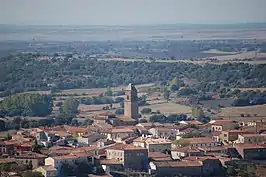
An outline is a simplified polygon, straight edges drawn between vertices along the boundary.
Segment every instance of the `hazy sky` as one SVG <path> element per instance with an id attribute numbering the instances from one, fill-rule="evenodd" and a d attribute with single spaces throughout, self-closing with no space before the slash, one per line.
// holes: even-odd
<path id="1" fill-rule="evenodd" d="M 266 0 L 0 0 L 0 24 L 41 24 L 74 25 L 114 25 L 143 24 L 161 24 L 184 23 L 226 23 L 259 22 L 266 22 Z"/>

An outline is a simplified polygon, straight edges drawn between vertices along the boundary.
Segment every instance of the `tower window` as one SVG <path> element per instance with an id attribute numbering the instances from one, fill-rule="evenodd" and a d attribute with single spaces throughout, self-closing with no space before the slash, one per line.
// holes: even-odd
<path id="1" fill-rule="evenodd" d="M 127 100 L 129 100 L 129 96 L 127 94 Z"/>

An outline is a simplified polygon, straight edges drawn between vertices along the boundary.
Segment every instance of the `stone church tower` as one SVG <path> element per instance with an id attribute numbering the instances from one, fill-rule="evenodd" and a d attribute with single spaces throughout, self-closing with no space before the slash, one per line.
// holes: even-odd
<path id="1" fill-rule="evenodd" d="M 130 84 L 129 84 L 125 91 L 124 106 L 124 116 L 126 116 L 133 119 L 137 119 L 139 118 L 138 103 L 137 90 L 134 85 Z"/>

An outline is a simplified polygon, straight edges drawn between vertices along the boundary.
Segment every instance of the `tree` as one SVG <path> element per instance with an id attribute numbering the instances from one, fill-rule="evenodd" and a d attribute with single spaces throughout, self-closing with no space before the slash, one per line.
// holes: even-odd
<path id="1" fill-rule="evenodd" d="M 6 130 L 6 124 L 4 120 L 0 120 L 0 131 L 2 131 Z"/>
<path id="2" fill-rule="evenodd" d="M 197 107 L 193 107 L 192 110 L 192 116 L 196 118 L 200 118 L 204 117 L 204 113 L 202 109 L 203 108 Z"/>
<path id="3" fill-rule="evenodd" d="M 42 117 L 46 116 L 50 114 L 52 110 L 53 103 L 52 99 L 50 95 L 43 95 L 35 93 L 27 93 L 25 94 L 13 95 L 5 99 L 1 102 L 0 103 L 0 110 L 3 110 L 7 116 L 38 116 Z"/>
<path id="4" fill-rule="evenodd" d="M 7 133 L 6 137 L 5 135 L 5 140 L 7 141 L 12 139 L 12 135 L 11 137 L 10 133 Z"/>
<path id="5" fill-rule="evenodd" d="M 84 125 L 89 126 L 87 125 L 92 125 L 93 121 L 89 119 L 86 119 L 83 124 Z"/>
<path id="6" fill-rule="evenodd" d="M 179 90 L 179 86 L 174 84 L 172 84 L 170 88 L 172 92 L 173 91 L 178 91 Z"/>
<path id="7" fill-rule="evenodd" d="M 170 91 L 166 88 L 164 90 L 163 96 L 165 97 L 163 98 L 167 100 L 168 103 L 170 95 Z"/>
<path id="8" fill-rule="evenodd" d="M 140 118 L 139 123 L 146 123 L 149 122 L 145 119 L 141 119 Z"/>
<path id="9" fill-rule="evenodd" d="M 109 87 L 108 86 L 106 93 L 105 91 L 105 95 L 109 96 L 113 96 L 113 92 L 111 88 Z"/>
<path id="10" fill-rule="evenodd" d="M 72 119 L 71 124 L 73 126 L 78 126 L 78 120 L 76 119 Z"/>
<path id="11" fill-rule="evenodd" d="M 166 118 L 166 116 L 161 114 L 157 115 L 153 115 L 150 117 L 150 121 L 153 122 L 165 122 Z"/>
<path id="12" fill-rule="evenodd" d="M 35 139 L 32 149 L 33 153 L 34 152 L 40 153 L 41 146 L 39 145 L 37 139 Z"/>
<path id="13" fill-rule="evenodd" d="M 142 114 L 148 114 L 152 112 L 152 109 L 148 108 L 143 108 L 141 111 Z"/>
<path id="14" fill-rule="evenodd" d="M 78 108 L 79 104 L 78 100 L 72 97 L 73 98 L 69 98 L 64 101 L 62 107 L 62 113 L 67 114 L 65 115 L 70 115 L 78 113 Z"/>
<path id="15" fill-rule="evenodd" d="M 124 108 L 124 102 L 121 102 L 120 104 L 120 108 Z"/>
<path id="16" fill-rule="evenodd" d="M 24 172 L 22 175 L 22 177 L 45 177 L 41 174 L 43 173 L 38 172 L 26 171 L 28 172 Z"/>
<path id="17" fill-rule="evenodd" d="M 66 163 L 63 163 L 61 166 L 61 168 L 59 172 L 60 174 L 61 175 L 65 177 L 69 176 L 74 175 L 75 171 L 75 167 L 70 165 Z"/>

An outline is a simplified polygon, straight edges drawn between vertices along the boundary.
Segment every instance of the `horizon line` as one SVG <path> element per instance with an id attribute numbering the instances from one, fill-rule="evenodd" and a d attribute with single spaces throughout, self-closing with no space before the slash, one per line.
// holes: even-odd
<path id="1" fill-rule="evenodd" d="M 244 25 L 265 24 L 266 26 L 266 21 L 264 22 L 245 22 L 227 23 L 168 23 L 150 24 L 123 24 L 125 25 L 117 24 L 106 24 L 108 25 L 102 24 L 23 24 L 19 23 L 17 24 L 9 23 L 11 24 L 0 23 L 1 26 L 158 26 L 175 25 L 205 25 L 214 26 L 231 25 Z"/>

